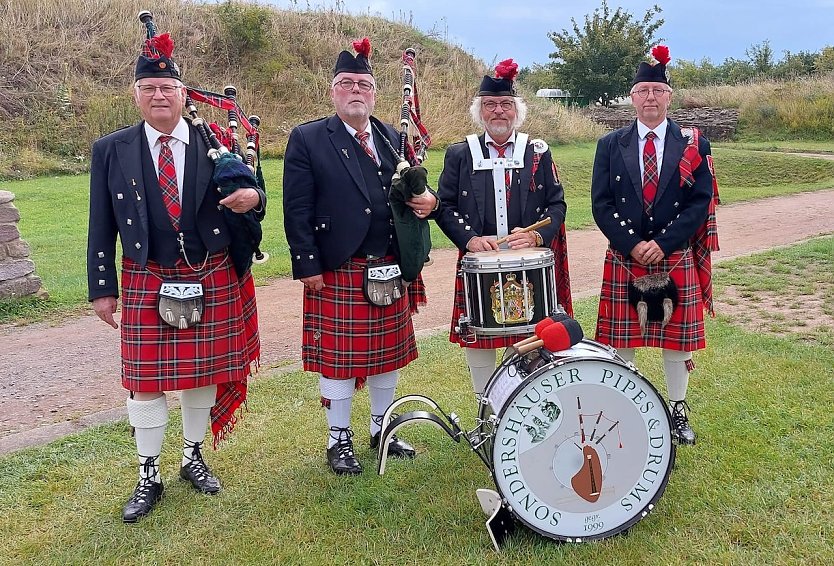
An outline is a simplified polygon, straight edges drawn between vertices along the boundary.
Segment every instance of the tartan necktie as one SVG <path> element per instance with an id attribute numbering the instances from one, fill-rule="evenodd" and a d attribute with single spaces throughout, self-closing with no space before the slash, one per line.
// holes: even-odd
<path id="1" fill-rule="evenodd" d="M 378 167 L 379 163 L 373 151 L 368 144 L 369 132 L 363 131 L 365 132 L 356 132 L 355 136 L 358 140 L 360 145 L 365 152 Z"/>
<path id="2" fill-rule="evenodd" d="M 509 168 L 505 168 L 504 173 L 505 183 L 506 199 L 508 206 L 510 201 L 510 196 L 511 174 Z M 504 158 L 506 150 L 509 146 L 511 142 L 506 142 L 503 144 L 497 144 L 493 142 L 488 143 L 495 149 L 499 158 Z"/>
<path id="3" fill-rule="evenodd" d="M 657 190 L 658 182 L 658 173 L 656 149 L 654 140 L 657 136 L 653 131 L 649 131 L 646 136 L 646 140 L 643 153 L 644 174 L 643 181 L 643 202 L 646 213 L 650 213 Z"/>
<path id="4" fill-rule="evenodd" d="M 158 178 L 163 200 L 166 206 L 170 220 L 175 230 L 179 230 L 179 223 L 181 212 L 181 205 L 180 205 L 176 171 L 172 152 L 169 143 L 172 137 L 164 135 L 159 137 L 161 145 L 158 161 Z"/>

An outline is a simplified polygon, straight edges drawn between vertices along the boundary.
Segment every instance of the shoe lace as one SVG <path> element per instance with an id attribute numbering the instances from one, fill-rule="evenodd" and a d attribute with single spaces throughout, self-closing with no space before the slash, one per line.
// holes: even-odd
<path id="1" fill-rule="evenodd" d="M 672 404 L 672 421 L 675 428 L 683 428 L 689 425 L 688 420 L 687 413 L 691 410 L 688 404 L 684 399 L 680 401 L 674 401 Z"/>
<path id="2" fill-rule="evenodd" d="M 199 480 L 204 480 L 212 475 L 210 470 L 203 460 L 201 450 L 202 442 L 193 442 L 185 441 L 186 448 L 191 448 L 191 456 L 185 455 L 185 456 L 190 462 L 185 466 L 191 469 Z"/>
<path id="3" fill-rule="evenodd" d="M 350 458 L 354 457 L 352 438 L 355 435 L 351 428 L 330 427 L 329 431 L 330 435 L 336 442 L 334 446 L 338 449 L 339 457 L 342 459 Z"/>
<path id="4" fill-rule="evenodd" d="M 384 415 L 373 415 L 372 413 L 371 418 L 374 423 L 381 428 L 383 427 L 383 419 Z M 399 440 L 396 434 L 393 434 L 388 442 L 396 442 Z M 392 421 L 400 415 L 397 413 L 391 413 L 390 420 Z M 382 432 L 381 430 L 377 434 L 381 436 Z"/>
<path id="5" fill-rule="evenodd" d="M 141 475 L 135 490 L 129 501 L 136 503 L 147 501 L 151 490 L 155 484 L 153 480 L 159 469 L 159 456 L 148 456 L 150 457 L 139 456 L 145 460 L 140 464 Z"/>

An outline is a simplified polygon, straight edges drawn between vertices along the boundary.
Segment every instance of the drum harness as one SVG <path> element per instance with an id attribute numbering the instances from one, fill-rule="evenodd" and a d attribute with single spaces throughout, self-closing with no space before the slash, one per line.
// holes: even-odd
<path id="1" fill-rule="evenodd" d="M 466 137 L 472 159 L 474 171 L 491 170 L 493 178 L 497 233 L 498 239 L 509 234 L 505 179 L 505 170 L 510 169 L 518 169 L 523 168 L 526 148 L 529 136 L 525 133 L 517 133 L 512 158 L 499 157 L 495 158 L 483 158 L 483 151 L 478 136 L 471 134 Z M 506 243 L 502 247 L 507 248 Z"/>

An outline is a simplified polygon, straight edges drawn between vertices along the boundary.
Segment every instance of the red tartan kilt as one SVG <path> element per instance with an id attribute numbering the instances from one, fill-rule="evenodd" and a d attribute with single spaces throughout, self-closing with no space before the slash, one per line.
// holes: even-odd
<path id="1" fill-rule="evenodd" d="M 647 322 L 646 337 L 642 337 L 636 310 L 628 301 L 628 284 L 632 279 L 629 269 L 635 278 L 650 273 L 645 267 L 609 248 L 606 254 L 596 330 L 596 340 L 617 348 L 656 347 L 682 351 L 692 351 L 706 348 L 703 311 L 704 311 L 698 276 L 691 249 L 674 252 L 660 264 L 652 267 L 651 272 L 667 271 L 681 259 L 670 275 L 678 289 L 678 303 L 668 324 L 662 330 L 660 322 Z"/>
<path id="2" fill-rule="evenodd" d="M 522 333 L 492 336 L 476 335 L 476 342 L 464 342 L 460 335 L 455 329 L 459 324 L 459 317 L 466 314 L 466 299 L 463 275 L 461 269 L 461 259 L 463 255 L 459 250 L 459 255 L 456 266 L 455 292 L 453 306 L 451 325 L 449 338 L 450 342 L 459 344 L 462 347 L 482 349 L 496 349 L 510 346 L 515 343 L 530 336 L 532 333 Z"/>
<path id="3" fill-rule="evenodd" d="M 249 298 L 247 291 L 251 286 L 251 274 L 242 288 L 225 251 L 210 257 L 203 273 L 211 271 L 202 281 L 204 289 L 204 310 L 201 322 L 192 328 L 179 330 L 163 322 L 158 312 L 157 297 L 162 278 L 168 280 L 198 281 L 199 277 L 184 263 L 172 268 L 163 267 L 150 260 L 146 270 L 128 258 L 123 258 L 121 335 L 122 341 L 122 384 L 131 391 L 152 392 L 188 389 L 230 382 L 244 382 L 250 372 L 249 363 L 256 360 L 259 350 L 254 292 Z M 249 318 L 244 322 L 244 312 Z"/>
<path id="4" fill-rule="evenodd" d="M 336 270 L 323 273 L 324 289 L 315 292 L 305 288 L 303 303 L 304 315 L 302 345 L 302 361 L 305 370 L 320 373 L 327 378 L 342 379 L 368 377 L 402 368 L 418 356 L 411 316 L 418 306 L 426 303 L 425 288 L 421 277 L 410 284 L 406 296 L 386 307 L 373 306 L 365 299 L 362 289 L 365 260 L 351 259 Z"/>

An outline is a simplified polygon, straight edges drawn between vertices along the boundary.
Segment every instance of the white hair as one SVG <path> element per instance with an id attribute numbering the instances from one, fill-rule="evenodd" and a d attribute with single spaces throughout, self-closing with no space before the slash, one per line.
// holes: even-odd
<path id="1" fill-rule="evenodd" d="M 469 109 L 471 118 L 474 124 L 480 129 L 485 130 L 486 126 L 481 116 L 482 102 L 482 96 L 475 96 Z M 512 125 L 512 129 L 516 130 L 522 125 L 526 118 L 528 108 L 523 99 L 519 96 L 513 96 L 516 109 L 516 117 Z"/>

